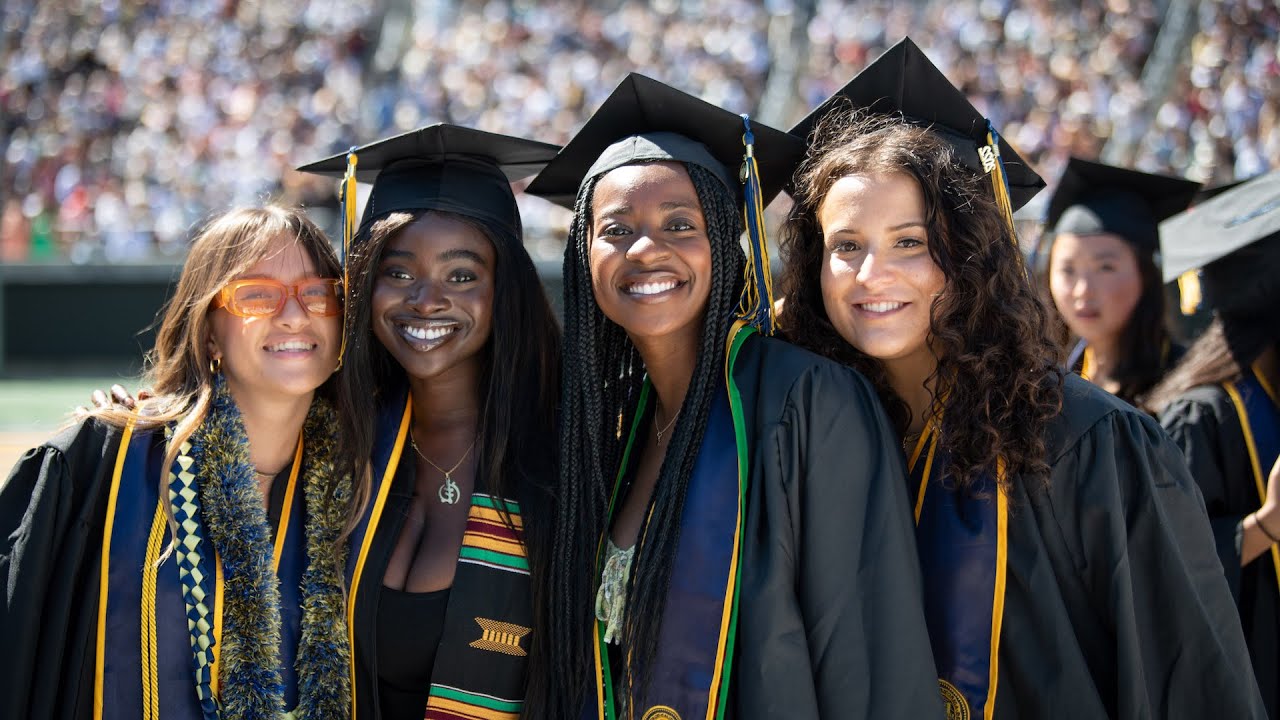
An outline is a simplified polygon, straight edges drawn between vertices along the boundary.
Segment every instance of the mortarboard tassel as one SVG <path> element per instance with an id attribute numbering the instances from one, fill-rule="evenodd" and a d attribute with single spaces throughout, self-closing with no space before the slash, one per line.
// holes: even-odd
<path id="1" fill-rule="evenodd" d="M 775 324 L 773 312 L 774 300 L 766 234 L 764 223 L 764 211 L 758 164 L 754 154 L 754 139 L 748 115 L 743 113 L 745 154 L 739 178 L 744 183 L 744 219 L 749 238 L 747 258 L 744 276 L 745 283 L 738 309 L 738 319 L 754 326 L 765 336 L 773 335 Z"/>
<path id="2" fill-rule="evenodd" d="M 1180 301 L 1180 309 L 1183 315 L 1188 316 L 1194 315 L 1200 308 L 1202 303 L 1202 297 L 1199 268 L 1182 273 L 1177 279 Z"/>
<path id="3" fill-rule="evenodd" d="M 342 337 L 336 370 L 342 367 L 347 341 L 347 323 L 349 303 L 349 254 L 356 225 L 357 188 L 356 171 L 358 160 L 355 146 L 349 150 L 347 158 L 348 162 L 347 169 L 342 181 L 341 192 L 342 220 L 342 253 L 340 258 L 343 274 L 342 282 L 343 290 L 343 318 Z"/>
<path id="4" fill-rule="evenodd" d="M 988 119 L 987 124 L 987 145 L 980 147 L 979 152 L 984 172 L 991 176 L 995 198 L 1009 228 L 1013 241 L 1017 242 L 1016 228 L 1014 222 L 1012 205 L 1007 175 L 1005 171 L 999 149 L 1000 137 Z"/>

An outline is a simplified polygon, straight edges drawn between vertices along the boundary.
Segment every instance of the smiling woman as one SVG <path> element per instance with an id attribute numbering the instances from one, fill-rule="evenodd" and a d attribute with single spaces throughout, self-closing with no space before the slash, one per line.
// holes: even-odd
<path id="1" fill-rule="evenodd" d="M 0 715 L 6 717 L 129 718 L 279 718 L 288 710 L 302 717 L 341 717 L 349 705 L 350 650 L 343 615 L 344 534 L 354 527 L 352 470 L 343 463 L 330 377 L 337 365 L 341 340 L 338 263 L 327 238 L 298 211 L 271 206 L 232 211 L 210 222 L 194 241 L 151 353 L 154 394 L 135 410 L 101 408 L 23 458 L 0 493 L 0 576 L 8 587 L 0 618 L 6 649 L 0 668 Z"/>
<path id="2" fill-rule="evenodd" d="M 542 578 L 551 491 L 555 479 L 554 400 L 559 381 L 559 328 L 521 238 L 522 226 L 510 183 L 536 171 L 555 154 L 555 146 L 440 123 L 302 168 L 336 175 L 356 166 L 374 184 L 350 249 L 347 357 L 339 388 L 354 410 L 341 419 L 352 437 L 354 454 L 375 478 L 365 534 L 354 538 L 350 611 L 356 664 L 354 717 L 362 718 L 516 717 L 522 709 L 527 679 L 540 677 L 547 649 L 542 628 L 534 621 L 534 604 L 545 602 Z"/>
<path id="3" fill-rule="evenodd" d="M 795 138 L 713 106 L 643 76 L 629 75 L 528 189 L 575 209 L 565 257 L 566 350 L 560 438 L 562 468 L 548 582 L 558 591 L 548 598 L 552 683 L 530 696 L 526 718 L 931 717 L 940 714 L 923 619 L 906 496 L 891 431 L 866 382 L 854 372 L 769 337 L 770 280 L 763 236 L 752 227 L 749 258 L 742 252 L 743 205 L 751 219 L 780 189 L 803 148 Z M 745 156 L 745 186 L 737 178 Z"/>
<path id="4" fill-rule="evenodd" d="M 792 130 L 813 145 L 795 177 L 796 205 L 786 223 L 785 330 L 795 341 L 868 372 L 895 418 L 910 476 L 930 638 L 947 717 L 1023 718 L 1265 717 L 1203 505 L 1179 451 L 1150 417 L 1074 376 L 1063 380 L 1046 327 L 1046 313 L 1029 281 L 1013 232 L 1012 212 L 1042 184 L 988 123 L 910 41 L 904 39 Z"/>

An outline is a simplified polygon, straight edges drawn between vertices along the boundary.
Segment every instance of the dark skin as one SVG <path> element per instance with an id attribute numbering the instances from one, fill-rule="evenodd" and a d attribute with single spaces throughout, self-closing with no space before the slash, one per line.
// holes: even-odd
<path id="1" fill-rule="evenodd" d="M 480 409 L 481 352 L 488 341 L 492 314 L 495 252 L 488 238 L 467 223 L 429 213 L 388 240 L 374 281 L 371 318 L 375 335 L 406 371 L 412 396 L 413 425 L 411 431 L 417 451 L 411 446 L 404 451 L 415 461 L 416 485 L 407 516 L 383 579 L 384 587 L 418 593 L 442 590 L 452 585 L 475 483 L 476 461 L 474 447 Z M 458 502 L 448 505 L 438 498 L 445 474 L 457 464 L 450 476 L 460 491 Z"/>
<path id="2" fill-rule="evenodd" d="M 590 262 L 595 298 L 604 314 L 623 328 L 639 351 L 657 397 L 653 423 L 637 441 L 633 451 L 640 453 L 631 487 L 616 516 L 610 537 L 619 548 L 630 548 L 637 542 L 675 423 L 693 375 L 699 338 L 710 291 L 711 256 L 706 224 L 694 187 L 683 165 L 663 162 L 621 167 L 601 177 L 594 194 Z M 664 430 L 659 442 L 657 431 Z"/>

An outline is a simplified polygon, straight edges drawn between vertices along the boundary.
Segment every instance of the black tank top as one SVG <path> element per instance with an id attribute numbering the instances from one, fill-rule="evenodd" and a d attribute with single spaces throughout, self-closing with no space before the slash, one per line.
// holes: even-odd
<path id="1" fill-rule="evenodd" d="M 432 671 L 443 629 L 450 590 L 446 589 L 423 593 L 416 593 L 393 589 L 383 586 L 376 616 L 376 649 L 381 717 L 387 720 L 422 719 L 429 694 Z"/>

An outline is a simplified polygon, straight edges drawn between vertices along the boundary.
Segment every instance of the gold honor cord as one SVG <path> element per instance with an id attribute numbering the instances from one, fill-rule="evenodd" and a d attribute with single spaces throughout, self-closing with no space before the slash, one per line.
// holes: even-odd
<path id="1" fill-rule="evenodd" d="M 143 570 L 141 613 L 141 675 L 143 687 L 142 713 L 145 720 L 160 720 L 158 680 L 158 658 L 156 616 L 157 579 L 160 561 L 159 555 L 165 528 L 167 524 L 163 501 L 158 501 L 148 539 Z"/>

